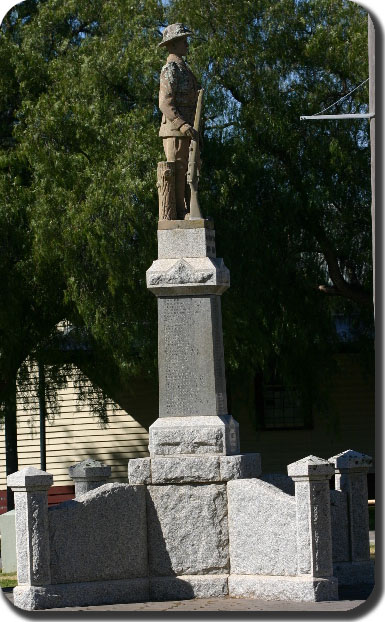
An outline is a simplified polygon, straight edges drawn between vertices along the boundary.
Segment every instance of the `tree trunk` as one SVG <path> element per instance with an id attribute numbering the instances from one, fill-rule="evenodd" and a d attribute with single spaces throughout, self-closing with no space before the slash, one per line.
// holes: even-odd
<path id="1" fill-rule="evenodd" d="M 6 394 L 4 408 L 5 438 L 6 468 L 6 476 L 18 471 L 17 431 L 16 414 L 16 372 L 9 382 Z M 14 509 L 14 496 L 12 491 L 7 487 L 7 511 Z"/>
<path id="2" fill-rule="evenodd" d="M 176 211 L 175 190 L 175 162 L 163 162 L 158 162 L 157 173 L 157 183 L 159 198 L 159 220 L 175 220 L 177 217 Z"/>

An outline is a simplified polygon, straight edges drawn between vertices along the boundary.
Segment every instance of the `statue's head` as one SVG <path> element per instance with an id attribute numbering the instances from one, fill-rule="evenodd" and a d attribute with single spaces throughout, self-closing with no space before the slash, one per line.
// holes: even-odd
<path id="1" fill-rule="evenodd" d="M 170 52 L 174 52 L 178 53 L 182 55 L 187 52 L 188 46 L 187 37 L 194 34 L 185 26 L 181 23 L 176 23 L 168 26 L 164 29 L 162 41 L 157 45 L 160 47 L 166 47 Z"/>

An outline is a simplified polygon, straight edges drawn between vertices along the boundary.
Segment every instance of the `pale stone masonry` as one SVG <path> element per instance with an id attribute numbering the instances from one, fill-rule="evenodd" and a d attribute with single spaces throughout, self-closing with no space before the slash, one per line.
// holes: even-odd
<path id="1" fill-rule="evenodd" d="M 369 519 L 367 505 L 368 494 L 367 485 L 367 474 L 372 462 L 371 457 L 352 450 L 348 450 L 328 459 L 335 468 L 335 491 L 332 491 L 332 506 L 334 511 L 332 516 L 333 538 L 333 550 L 334 574 L 338 577 L 340 584 L 369 583 L 374 583 L 374 564 L 370 559 L 370 553 L 368 533 L 369 529 Z"/>
<path id="2" fill-rule="evenodd" d="M 69 475 L 75 484 L 75 497 L 77 497 L 84 493 L 97 488 L 107 482 L 111 475 L 111 467 L 91 458 L 87 458 L 87 459 L 72 466 L 68 470 Z"/>
<path id="3" fill-rule="evenodd" d="M 276 474 L 261 476 L 261 458 L 259 453 L 240 454 L 239 427 L 227 408 L 221 313 L 221 295 L 229 285 L 229 273 L 222 259 L 216 259 L 214 226 L 209 220 L 160 221 L 158 233 L 159 257 L 147 272 L 147 286 L 158 298 L 159 416 L 149 429 L 149 457 L 129 460 L 128 483 L 107 483 L 109 466 L 89 460 L 69 469 L 76 486 L 76 499 L 48 509 L 47 492 L 53 476 L 32 468 L 10 475 L 7 483 L 15 490 L 19 585 L 14 592 L 14 605 L 27 610 L 59 607 L 223 596 L 302 601 L 337 600 L 338 578 L 370 579 L 368 541 L 366 472 L 369 458 L 350 451 L 327 460 L 312 455 L 288 465 L 288 477 Z M 329 478 L 336 472 L 336 490 L 329 491 Z"/>
<path id="4" fill-rule="evenodd" d="M 14 473 L 7 478 L 7 482 L 14 492 L 16 527 L 17 569 L 18 583 L 30 586 L 44 586 L 51 583 L 49 530 L 48 519 L 48 490 L 53 482 L 53 476 L 33 467 L 27 467 L 21 471 Z"/>

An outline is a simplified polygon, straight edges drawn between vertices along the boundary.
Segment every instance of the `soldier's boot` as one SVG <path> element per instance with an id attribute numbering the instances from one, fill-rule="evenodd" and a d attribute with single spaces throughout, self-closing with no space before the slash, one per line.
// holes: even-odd
<path id="1" fill-rule="evenodd" d="M 186 166 L 184 162 L 180 161 L 175 161 L 175 199 L 177 219 L 183 220 L 187 213 L 185 202 L 186 175 Z"/>

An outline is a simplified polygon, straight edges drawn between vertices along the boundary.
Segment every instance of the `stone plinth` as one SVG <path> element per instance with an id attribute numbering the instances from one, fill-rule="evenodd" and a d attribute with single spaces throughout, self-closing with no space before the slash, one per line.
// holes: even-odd
<path id="1" fill-rule="evenodd" d="M 175 455 L 163 457 L 130 459 L 128 466 L 128 477 L 130 484 L 157 484 L 224 483 L 235 479 L 258 478 L 261 472 L 261 463 L 260 454 L 254 453 L 240 454 L 234 456 L 226 455 L 214 455 L 176 456 Z"/>
<path id="2" fill-rule="evenodd" d="M 156 456 L 176 456 L 200 454 L 230 455 L 239 453 L 239 438 L 238 425 L 227 411 L 227 403 L 223 345 L 220 295 L 230 286 L 229 272 L 222 259 L 215 257 L 215 234 L 212 222 L 204 219 L 188 221 L 160 221 L 158 229 L 158 258 L 147 271 L 147 286 L 158 298 L 158 356 L 159 378 L 159 418 L 150 428 L 150 454 L 152 458 Z"/>

